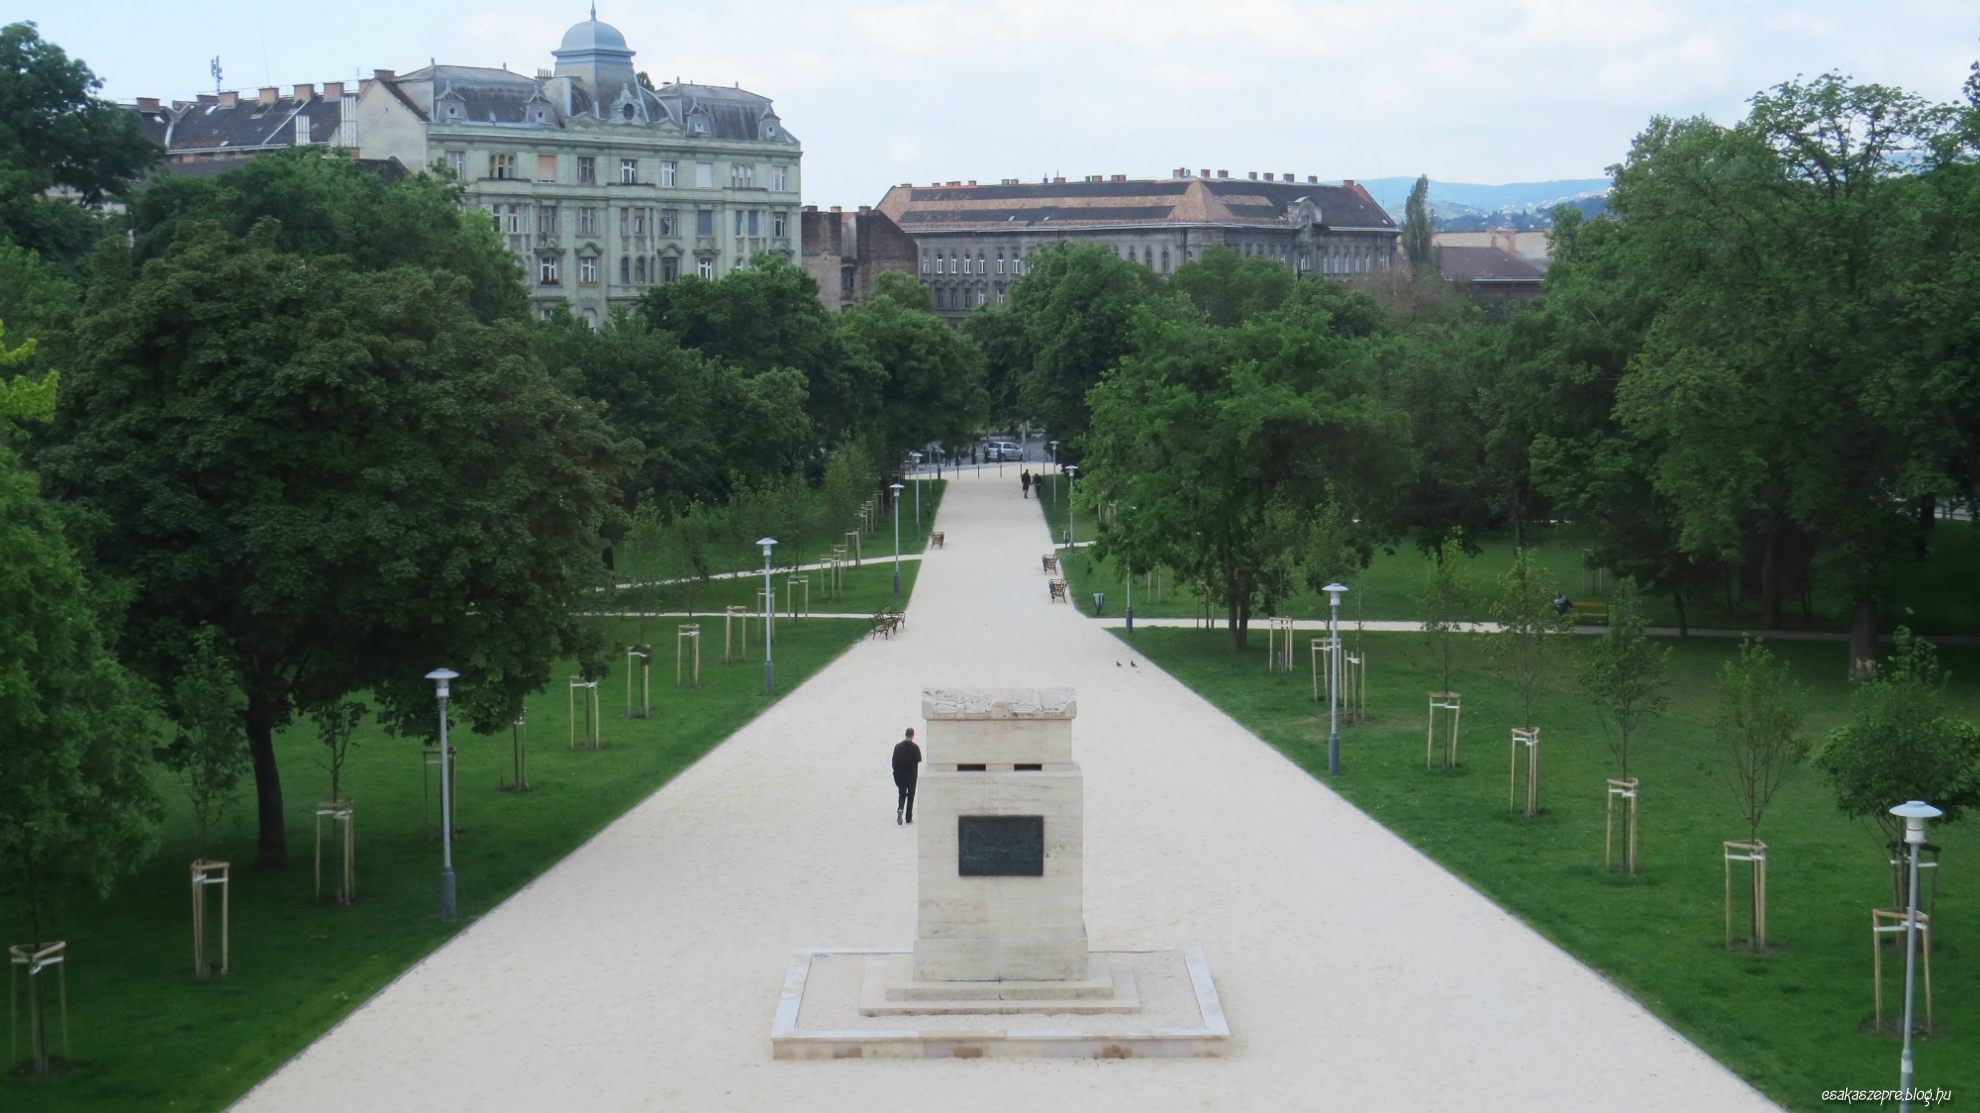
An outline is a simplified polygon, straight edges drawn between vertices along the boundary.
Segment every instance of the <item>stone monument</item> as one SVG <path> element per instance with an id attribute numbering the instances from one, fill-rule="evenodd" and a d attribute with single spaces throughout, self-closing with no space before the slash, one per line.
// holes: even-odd
<path id="1" fill-rule="evenodd" d="M 918 784 L 915 858 L 918 888 L 918 925 L 911 949 L 813 948 L 795 954 L 772 1033 L 773 1056 L 781 1058 L 1044 1056 L 1110 1058 L 1219 1055 L 1230 1032 L 1199 949 L 1090 952 L 1084 918 L 1084 778 L 1071 746 L 1076 694 L 1065 688 L 930 689 L 921 692 L 926 762 Z M 1145 1001 L 1137 979 L 1154 993 Z"/>

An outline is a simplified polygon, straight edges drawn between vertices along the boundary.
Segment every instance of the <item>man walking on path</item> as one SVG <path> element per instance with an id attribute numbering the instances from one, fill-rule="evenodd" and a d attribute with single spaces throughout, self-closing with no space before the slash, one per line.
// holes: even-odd
<path id="1" fill-rule="evenodd" d="M 914 740 L 914 729 L 908 728 L 904 739 L 894 747 L 892 758 L 893 776 L 898 791 L 897 808 L 897 825 L 913 822 L 913 805 L 918 776 L 918 766 L 922 759 L 922 754 Z"/>
<path id="2" fill-rule="evenodd" d="M 1021 484 L 1024 493 L 1024 497 L 1028 498 L 1029 491 L 1033 484 L 1033 478 L 1027 467 L 1021 474 Z"/>

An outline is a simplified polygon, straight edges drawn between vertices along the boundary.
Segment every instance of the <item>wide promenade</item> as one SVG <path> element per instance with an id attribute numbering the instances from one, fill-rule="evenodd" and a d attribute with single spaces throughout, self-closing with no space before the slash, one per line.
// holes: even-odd
<path id="1" fill-rule="evenodd" d="M 1725 1113 L 1774 1107 L 1600 978 L 1397 839 L 1069 606 L 1048 604 L 1037 558 L 1050 544 L 1041 516 L 1012 480 L 956 479 L 940 510 L 949 547 L 927 554 L 902 636 L 861 644 L 390 987 L 251 1093 L 237 1108 L 260 1111 L 507 1110 L 943 1110 L 1659 1110 Z M 990 1060 L 772 1062 L 767 1038 L 791 950 L 815 946 L 907 946 L 914 932 L 914 830 L 894 825 L 888 750 L 919 713 L 918 690 L 925 686 L 1073 686 L 1079 694 L 1074 750 L 1086 773 L 1086 920 L 1095 949 L 1203 947 L 1235 1036 L 1228 1059 L 1121 1061 Z"/>

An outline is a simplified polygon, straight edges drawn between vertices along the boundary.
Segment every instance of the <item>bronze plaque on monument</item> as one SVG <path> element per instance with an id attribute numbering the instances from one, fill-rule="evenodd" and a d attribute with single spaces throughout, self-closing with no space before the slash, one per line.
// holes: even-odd
<path id="1" fill-rule="evenodd" d="M 958 815 L 958 871 L 960 876 L 1043 876 L 1043 816 L 980 816 Z"/>

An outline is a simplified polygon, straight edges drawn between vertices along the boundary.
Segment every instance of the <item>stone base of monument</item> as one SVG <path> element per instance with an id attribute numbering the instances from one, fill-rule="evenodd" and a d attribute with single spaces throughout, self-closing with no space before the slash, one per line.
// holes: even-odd
<path id="1" fill-rule="evenodd" d="M 987 983 L 959 991 L 955 983 L 915 983 L 906 950 L 821 949 L 794 955 L 771 1036 L 774 1059 L 1045 1057 L 1084 1058 L 1213 1057 L 1224 1055 L 1231 1035 L 1204 957 L 1198 948 L 1184 950 L 1094 952 L 1090 978 L 1071 982 Z"/>
<path id="2" fill-rule="evenodd" d="M 912 953 L 901 953 L 869 959 L 859 1007 L 863 1016 L 907 1015 L 1057 1013 L 1075 1014 L 1138 1013 L 1141 1006 L 1132 969 L 1125 964 L 1114 964 L 1101 954 L 1089 954 L 1089 977 L 1072 981 L 1008 981 L 986 982 L 914 981 Z"/>

